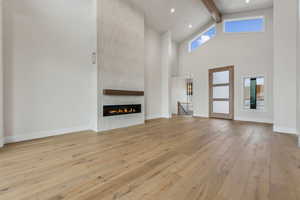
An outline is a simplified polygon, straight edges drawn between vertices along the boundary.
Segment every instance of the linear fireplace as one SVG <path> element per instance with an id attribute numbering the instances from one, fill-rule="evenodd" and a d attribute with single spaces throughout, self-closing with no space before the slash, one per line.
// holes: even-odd
<path id="1" fill-rule="evenodd" d="M 111 116 L 121 115 L 132 114 L 141 113 L 142 111 L 141 106 L 142 108 L 141 104 L 134 104 L 132 105 L 107 105 L 103 106 L 103 115 L 104 117 Z"/>

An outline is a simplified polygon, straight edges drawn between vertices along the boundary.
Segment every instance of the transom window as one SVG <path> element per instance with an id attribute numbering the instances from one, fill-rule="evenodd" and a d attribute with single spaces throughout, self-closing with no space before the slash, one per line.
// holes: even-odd
<path id="1" fill-rule="evenodd" d="M 243 79 L 244 89 L 244 98 L 243 96 L 244 109 L 249 110 L 259 110 L 263 111 L 265 108 L 265 78 L 262 76 L 258 76 L 260 77 L 248 77 Z"/>
<path id="2" fill-rule="evenodd" d="M 264 31 L 264 27 L 265 21 L 263 16 L 261 16 L 259 17 L 245 18 L 241 19 L 237 19 L 225 20 L 224 23 L 224 32 L 227 33 L 237 33 L 256 32 L 262 32 Z"/>
<path id="3" fill-rule="evenodd" d="M 189 42 L 189 52 L 191 52 L 195 50 L 196 49 L 201 46 L 212 38 L 216 36 L 216 26 L 214 25 L 212 26 Z"/>

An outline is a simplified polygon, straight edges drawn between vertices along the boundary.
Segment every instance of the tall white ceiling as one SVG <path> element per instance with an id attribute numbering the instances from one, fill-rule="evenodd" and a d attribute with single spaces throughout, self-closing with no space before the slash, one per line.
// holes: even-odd
<path id="1" fill-rule="evenodd" d="M 272 7 L 273 3 L 273 0 L 250 0 L 250 2 L 249 4 L 245 3 L 245 0 L 215 0 L 215 2 L 216 4 L 223 14 L 233 13 L 247 11 Z"/>
<path id="2" fill-rule="evenodd" d="M 155 29 L 160 32 L 165 32 L 169 29 L 172 33 L 173 39 L 178 42 L 183 40 L 192 34 L 202 26 L 209 22 L 211 20 L 210 16 L 208 12 L 200 0 L 127 0 L 144 12 L 145 16 L 146 23 Z M 250 3 L 248 4 L 243 0 L 214 0 L 217 5 L 223 14 L 232 13 L 253 10 L 271 7 L 273 4 L 273 0 L 250 0 Z M 177 11 L 173 14 L 169 13 L 171 8 L 175 8 Z M 189 23 L 193 25 L 193 28 L 188 28 Z"/>

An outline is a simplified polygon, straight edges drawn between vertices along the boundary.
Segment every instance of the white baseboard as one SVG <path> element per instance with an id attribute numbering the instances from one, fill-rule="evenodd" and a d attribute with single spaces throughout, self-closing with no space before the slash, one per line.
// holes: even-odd
<path id="1" fill-rule="evenodd" d="M 4 146 L 4 137 L 3 139 L 1 135 L 0 137 L 0 148 Z"/>
<path id="2" fill-rule="evenodd" d="M 260 123 L 264 123 L 273 124 L 273 120 L 267 119 L 251 118 L 239 117 L 237 117 L 233 120 L 240 121 L 253 122 Z"/>
<path id="3" fill-rule="evenodd" d="M 123 125 L 112 127 L 105 127 L 103 126 L 96 131 L 96 132 L 100 132 L 98 133 L 102 132 L 114 130 L 126 128 L 128 128 L 141 125 L 145 124 L 145 121 L 141 122 L 131 124 Z"/>
<path id="4" fill-rule="evenodd" d="M 251 122 L 264 123 L 273 124 L 273 121 L 268 119 L 260 119 L 256 118 L 256 119 L 251 118 L 237 117 L 233 120 L 242 121 Z M 208 115 L 194 114 L 193 116 L 195 117 L 208 118 L 210 117 Z"/>
<path id="5" fill-rule="evenodd" d="M 91 130 L 91 127 L 87 126 L 82 126 L 84 127 L 78 127 L 62 129 L 59 130 L 45 131 L 40 132 L 23 134 L 21 135 L 7 136 L 4 138 L 4 142 L 5 144 L 31 140 L 43 138 L 60 135 L 76 133 L 77 132 L 86 131 Z"/>
<path id="6" fill-rule="evenodd" d="M 88 130 L 91 130 L 95 132 L 98 132 L 98 122 L 94 122 L 96 123 L 90 123 L 90 129 Z"/>
<path id="7" fill-rule="evenodd" d="M 155 119 L 162 118 L 161 114 L 156 114 L 152 115 L 148 115 L 146 116 L 146 120 L 150 120 Z"/>
<path id="8" fill-rule="evenodd" d="M 283 127 L 275 126 L 273 128 L 274 133 L 275 132 L 280 133 L 284 133 L 298 135 L 297 130 L 296 128 Z"/>
<path id="9" fill-rule="evenodd" d="M 162 118 L 171 119 L 172 117 L 172 115 L 161 115 L 160 118 Z"/>
<path id="10" fill-rule="evenodd" d="M 194 114 L 193 113 L 193 117 L 198 117 L 205 118 L 209 118 L 209 116 L 208 115 Z"/>

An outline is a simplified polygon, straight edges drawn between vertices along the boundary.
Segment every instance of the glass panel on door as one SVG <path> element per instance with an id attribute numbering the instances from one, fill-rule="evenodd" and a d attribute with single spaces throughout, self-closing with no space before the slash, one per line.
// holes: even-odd
<path id="1" fill-rule="evenodd" d="M 229 114 L 229 101 L 214 101 L 213 104 L 213 111 L 214 113 Z"/>
<path id="2" fill-rule="evenodd" d="M 216 86 L 214 87 L 213 88 L 213 98 L 216 99 L 222 98 L 223 99 L 228 99 L 229 97 L 229 86 Z"/>
<path id="3" fill-rule="evenodd" d="M 229 83 L 229 77 L 230 79 L 229 72 L 230 71 L 223 71 L 219 72 L 214 72 L 213 75 L 213 83 L 214 85 L 219 84 L 225 84 Z"/>

